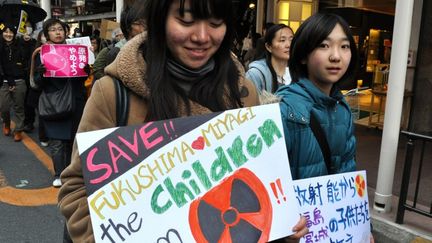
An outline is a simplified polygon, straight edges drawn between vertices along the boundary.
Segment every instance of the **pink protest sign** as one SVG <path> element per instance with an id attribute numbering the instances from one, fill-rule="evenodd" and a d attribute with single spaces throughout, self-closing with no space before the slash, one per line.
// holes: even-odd
<path id="1" fill-rule="evenodd" d="M 42 46 L 41 51 L 41 56 L 42 62 L 46 68 L 46 72 L 44 73 L 44 77 L 80 77 L 87 76 L 87 74 L 84 70 L 84 68 L 88 62 L 88 48 L 83 45 L 54 44 L 47 44 Z"/>

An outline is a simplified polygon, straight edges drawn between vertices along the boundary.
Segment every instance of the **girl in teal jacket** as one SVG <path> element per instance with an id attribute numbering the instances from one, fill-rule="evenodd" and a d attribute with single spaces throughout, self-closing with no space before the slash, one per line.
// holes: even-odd
<path id="1" fill-rule="evenodd" d="M 287 150 L 293 179 L 299 179 L 352 171 L 356 169 L 355 157 L 356 141 L 354 136 L 352 116 L 349 106 L 338 88 L 338 83 L 347 80 L 353 80 L 358 59 L 356 45 L 348 25 L 342 18 L 336 15 L 319 13 L 312 16 L 303 23 L 295 34 L 291 44 L 289 67 L 292 79 L 292 85 L 281 87 L 276 94 L 282 98 L 280 104 L 284 128 Z M 313 113 L 322 129 L 324 136 L 328 142 L 330 153 L 330 166 L 326 164 L 321 148 L 310 126 L 311 113 Z"/>

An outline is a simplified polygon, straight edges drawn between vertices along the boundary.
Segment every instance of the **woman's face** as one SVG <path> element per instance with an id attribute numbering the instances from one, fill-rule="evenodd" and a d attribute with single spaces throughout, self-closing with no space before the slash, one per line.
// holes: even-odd
<path id="1" fill-rule="evenodd" d="M 145 25 L 143 21 L 141 20 L 139 21 L 134 21 L 131 25 L 131 29 L 129 35 L 129 39 L 132 38 L 137 35 L 145 31 Z"/>
<path id="2" fill-rule="evenodd" d="M 226 25 L 222 19 L 208 18 L 210 19 L 194 19 L 190 11 L 189 0 L 185 1 L 184 11 L 184 15 L 182 18 L 179 12 L 180 5 L 178 0 L 171 4 L 168 14 L 166 26 L 166 30 L 167 44 L 168 48 L 175 59 L 187 67 L 193 69 L 197 69 L 205 65 L 216 52 L 223 41 L 226 31 Z"/>
<path id="3" fill-rule="evenodd" d="M 99 48 L 98 43 L 96 39 L 92 39 L 91 41 L 91 45 L 93 49 L 93 51 L 97 51 Z"/>
<path id="4" fill-rule="evenodd" d="M 3 30 L 2 36 L 5 42 L 7 43 L 11 43 L 13 41 L 14 37 L 14 33 L 8 28 L 4 31 Z"/>
<path id="5" fill-rule="evenodd" d="M 319 87 L 323 90 L 330 90 L 334 83 L 338 82 L 347 70 L 351 59 L 351 52 L 349 39 L 339 24 L 337 24 L 327 38 L 308 55 L 306 63 L 308 72 L 308 78 Z"/>
<path id="6" fill-rule="evenodd" d="M 271 54 L 273 59 L 284 61 L 288 61 L 289 59 L 289 55 L 291 42 L 293 37 L 293 32 L 288 28 L 282 28 L 276 32 L 271 44 L 270 46 L 266 44 L 266 48 Z"/>
<path id="7" fill-rule="evenodd" d="M 55 44 L 59 44 L 64 43 L 65 39 L 65 31 L 62 25 L 58 23 L 56 23 L 48 28 L 48 40 L 54 43 Z"/>

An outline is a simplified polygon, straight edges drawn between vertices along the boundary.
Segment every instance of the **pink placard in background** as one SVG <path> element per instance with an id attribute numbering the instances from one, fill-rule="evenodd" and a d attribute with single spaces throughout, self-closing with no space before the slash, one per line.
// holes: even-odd
<path id="1" fill-rule="evenodd" d="M 88 62 L 88 48 L 83 45 L 54 44 L 44 44 L 41 49 L 41 59 L 46 68 L 46 72 L 44 73 L 44 77 L 83 77 L 88 76 L 84 69 L 84 68 Z"/>

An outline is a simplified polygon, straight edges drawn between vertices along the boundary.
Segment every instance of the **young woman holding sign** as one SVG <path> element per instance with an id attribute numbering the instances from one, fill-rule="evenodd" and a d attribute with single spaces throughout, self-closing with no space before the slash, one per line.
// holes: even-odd
<path id="1" fill-rule="evenodd" d="M 148 0 L 144 7 L 147 31 L 133 38 L 122 48 L 114 62 L 105 69 L 107 74 L 117 78 L 129 89 L 130 109 L 127 121 L 129 125 L 152 121 L 209 113 L 228 109 L 258 105 L 258 96 L 253 84 L 244 78 L 244 71 L 241 64 L 231 53 L 230 48 L 233 41 L 233 18 L 231 1 L 221 0 Z M 95 242 L 90 219 L 81 161 L 75 144 L 74 146 L 72 163 L 62 174 L 63 185 L 59 194 L 60 208 L 67 220 L 68 228 L 73 240 L 77 242 Z M 116 108 L 114 82 L 110 76 L 105 76 L 94 84 L 91 95 L 88 100 L 79 128 L 80 132 L 102 129 L 116 126 Z M 296 226 L 297 238 L 307 233 L 304 219 Z"/>
<path id="2" fill-rule="evenodd" d="M 43 118 L 43 124 L 45 129 L 46 137 L 50 139 L 48 147 L 54 166 L 55 173 L 53 183 L 54 187 L 61 187 L 61 182 L 59 178 L 62 171 L 69 165 L 71 156 L 72 144 L 86 100 L 84 84 L 86 77 L 61 78 L 49 77 L 44 77 L 43 75 L 46 70 L 45 66 L 40 61 L 40 56 L 38 53 L 33 60 L 32 66 L 35 67 L 33 78 L 34 83 L 42 90 L 42 94 L 55 92 L 64 88 L 69 82 L 72 86 L 73 92 L 74 112 L 64 117 L 48 120 Z M 65 23 L 64 23 L 57 19 L 47 19 L 43 25 L 43 33 L 47 40 L 47 44 L 65 44 Z"/>

